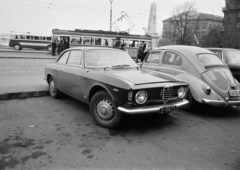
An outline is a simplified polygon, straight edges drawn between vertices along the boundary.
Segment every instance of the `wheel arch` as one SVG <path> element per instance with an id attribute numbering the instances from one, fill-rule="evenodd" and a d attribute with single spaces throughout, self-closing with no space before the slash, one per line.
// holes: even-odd
<path id="1" fill-rule="evenodd" d="M 88 102 L 90 103 L 91 100 L 94 95 L 95 94 L 100 91 L 106 91 L 111 97 L 114 103 L 115 103 L 115 100 L 112 94 L 109 89 L 105 86 L 100 84 L 96 84 L 98 85 L 95 85 L 91 88 L 89 93 Z"/>
<path id="2" fill-rule="evenodd" d="M 50 77 L 53 77 L 53 75 L 51 74 L 47 74 L 47 78 L 46 76 L 47 80 L 47 81 L 49 85 L 49 81 Z"/>

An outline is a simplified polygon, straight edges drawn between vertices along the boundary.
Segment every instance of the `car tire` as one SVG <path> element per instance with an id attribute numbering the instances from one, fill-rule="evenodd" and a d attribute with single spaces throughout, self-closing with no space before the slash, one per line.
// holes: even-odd
<path id="1" fill-rule="evenodd" d="M 92 98 L 90 104 L 90 112 L 94 120 L 99 126 L 107 128 L 116 128 L 120 123 L 122 118 L 122 114 L 118 111 L 116 106 L 111 97 L 107 92 L 103 91 L 98 91 Z"/>
<path id="2" fill-rule="evenodd" d="M 191 93 L 190 89 L 189 89 L 185 97 L 184 98 L 188 100 L 189 103 L 183 106 L 179 107 L 179 109 L 188 110 L 192 109 L 194 105 L 196 102 Z"/>
<path id="3" fill-rule="evenodd" d="M 55 98 L 59 98 L 60 96 L 60 92 L 57 88 L 56 83 L 53 78 L 52 75 L 49 79 L 49 92 L 51 97 Z"/>
<path id="4" fill-rule="evenodd" d="M 21 46 L 19 44 L 15 44 L 14 47 L 15 50 L 21 50 Z"/>
<path id="5" fill-rule="evenodd" d="M 51 46 L 49 44 L 47 47 L 47 51 L 51 53 L 52 49 L 51 51 Z"/>

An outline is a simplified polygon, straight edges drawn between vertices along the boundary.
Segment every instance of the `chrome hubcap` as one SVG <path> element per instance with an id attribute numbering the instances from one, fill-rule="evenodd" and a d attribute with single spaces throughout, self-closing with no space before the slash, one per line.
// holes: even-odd
<path id="1" fill-rule="evenodd" d="M 51 94 L 55 94 L 56 92 L 56 86 L 54 81 L 51 81 L 50 86 L 50 90 Z"/>
<path id="2" fill-rule="evenodd" d="M 18 50 L 21 48 L 17 45 L 15 45 L 15 49 Z"/>
<path id="3" fill-rule="evenodd" d="M 106 99 L 103 99 L 99 101 L 97 105 L 97 115 L 98 115 L 100 119 L 109 120 L 114 117 L 114 109 L 113 105 L 110 101 Z"/>

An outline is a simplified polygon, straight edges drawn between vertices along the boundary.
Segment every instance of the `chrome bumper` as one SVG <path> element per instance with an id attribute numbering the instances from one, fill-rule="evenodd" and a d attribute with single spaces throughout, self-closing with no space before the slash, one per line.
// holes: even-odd
<path id="1" fill-rule="evenodd" d="M 223 106 L 221 107 L 234 106 L 240 106 L 240 101 L 226 101 L 228 100 L 222 101 L 212 100 L 206 99 L 202 99 L 202 101 L 205 105 L 206 104 L 214 106 L 218 106 L 220 107 Z"/>
<path id="2" fill-rule="evenodd" d="M 134 108 L 118 107 L 118 110 L 124 113 L 132 115 L 135 114 L 142 114 L 158 112 L 160 109 L 161 108 L 169 106 L 173 106 L 178 107 L 185 105 L 189 103 L 188 100 L 184 99 L 183 100 L 167 104 L 149 106 L 145 106 Z"/>

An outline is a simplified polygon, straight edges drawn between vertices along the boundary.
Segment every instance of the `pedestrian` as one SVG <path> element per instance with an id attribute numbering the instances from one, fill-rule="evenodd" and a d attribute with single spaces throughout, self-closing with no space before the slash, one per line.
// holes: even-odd
<path id="1" fill-rule="evenodd" d="M 65 50 L 65 48 L 63 40 L 61 40 L 59 44 L 60 51 L 59 49 L 59 51 L 60 53 Z"/>
<path id="2" fill-rule="evenodd" d="M 126 49 L 126 43 L 122 43 L 120 46 L 120 49 L 124 51 L 128 51 Z"/>
<path id="3" fill-rule="evenodd" d="M 55 56 L 56 48 L 56 40 L 54 40 L 51 44 L 52 52 L 52 56 Z"/>
<path id="4" fill-rule="evenodd" d="M 69 48 L 69 44 L 67 40 L 65 38 L 64 41 L 64 49 L 68 49 Z"/>
<path id="5" fill-rule="evenodd" d="M 137 51 L 137 54 L 136 63 L 141 63 L 143 61 L 144 57 L 144 43 L 141 42 Z"/>
<path id="6" fill-rule="evenodd" d="M 122 38 L 118 37 L 117 36 L 116 41 L 113 46 L 113 48 L 119 48 L 120 50 L 121 46 L 121 39 Z"/>

